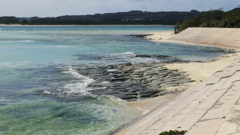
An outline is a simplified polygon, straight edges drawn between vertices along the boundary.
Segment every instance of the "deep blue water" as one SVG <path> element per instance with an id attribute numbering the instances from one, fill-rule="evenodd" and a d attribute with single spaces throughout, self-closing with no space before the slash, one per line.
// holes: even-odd
<path id="1" fill-rule="evenodd" d="M 158 43 L 149 41 L 145 39 L 129 36 L 131 34 L 149 34 L 150 32 L 174 30 L 172 27 L 148 26 L 43 26 L 39 27 L 35 26 L 28 26 L 14 27 L 2 26 L 0 29 L 0 116 L 0 134 L 24 135 L 27 134 L 38 134 L 50 135 L 54 134 L 61 135 L 65 134 L 96 135 L 104 135 L 108 134 L 131 121 L 139 116 L 139 111 L 134 108 L 127 106 L 125 101 L 116 98 L 104 96 L 95 96 L 88 93 L 90 89 L 86 86 L 95 80 L 81 75 L 76 72 L 72 65 L 103 65 L 123 63 L 129 62 L 133 63 L 160 62 L 160 59 L 134 57 L 138 54 L 161 55 L 166 55 L 187 60 L 205 60 L 218 57 L 221 53 L 212 52 L 221 48 L 183 45 L 170 43 Z"/>

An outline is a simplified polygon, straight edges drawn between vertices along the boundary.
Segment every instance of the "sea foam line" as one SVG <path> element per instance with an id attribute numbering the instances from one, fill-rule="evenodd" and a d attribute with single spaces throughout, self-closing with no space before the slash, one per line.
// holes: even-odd
<path id="1" fill-rule="evenodd" d="M 69 71 L 64 71 L 63 73 L 71 74 L 74 77 L 78 79 L 81 79 L 81 82 L 69 84 L 67 84 L 63 87 L 68 90 L 63 92 L 66 94 L 75 94 L 90 95 L 90 93 L 88 91 L 92 89 L 88 88 L 88 85 L 94 82 L 95 82 L 95 80 L 91 78 L 84 76 L 80 74 L 71 66 L 70 66 L 68 70 Z"/>

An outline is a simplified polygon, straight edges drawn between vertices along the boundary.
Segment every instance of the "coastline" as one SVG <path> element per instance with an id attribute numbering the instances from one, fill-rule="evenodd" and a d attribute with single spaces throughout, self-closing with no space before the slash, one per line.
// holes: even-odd
<path id="1" fill-rule="evenodd" d="M 213 46 L 228 49 L 233 49 L 237 52 L 231 54 L 227 54 L 220 57 L 214 60 L 207 62 L 200 63 L 196 62 L 184 63 L 179 63 L 165 64 L 164 68 L 165 67 L 171 70 L 177 70 L 185 72 L 188 74 L 191 79 L 195 80 L 195 82 L 188 83 L 188 86 L 187 86 L 180 91 L 175 93 L 172 93 L 161 96 L 154 98 L 138 101 L 133 102 L 129 102 L 128 105 L 132 106 L 142 111 L 142 118 L 144 117 L 148 117 L 148 115 L 145 115 L 151 112 L 157 108 L 163 105 L 169 101 L 174 100 L 176 96 L 180 94 L 183 91 L 189 88 L 191 88 L 198 85 L 212 76 L 212 75 L 221 70 L 229 65 L 240 56 L 240 49 L 231 47 L 203 44 L 199 44 L 180 41 L 167 40 L 170 38 L 175 34 L 171 31 L 164 31 L 162 32 L 156 32 L 150 33 L 148 33 L 153 35 L 151 35 L 144 37 L 147 39 L 154 42 L 162 42 L 177 43 L 191 45 L 209 46 Z M 125 129 L 128 128 L 130 125 L 127 125 L 120 130 L 118 131 L 123 131 L 119 134 L 124 133 L 124 128 Z M 133 124 L 137 122 L 136 120 L 135 122 L 131 123 L 131 125 Z M 115 133 L 118 134 L 118 132 Z"/>
<path id="2" fill-rule="evenodd" d="M 232 62 L 240 56 L 240 49 L 223 47 L 221 46 L 216 46 L 214 47 L 218 47 L 226 49 L 233 49 L 237 52 L 230 54 L 226 54 L 218 58 L 211 61 L 205 62 L 200 62 L 202 63 L 197 62 L 181 63 L 176 63 L 164 64 L 164 68 L 165 67 L 170 70 L 178 70 L 184 72 L 193 80 L 195 80 L 195 82 L 190 82 L 183 86 L 177 87 L 174 89 L 179 89 L 173 93 L 169 93 L 165 95 L 157 97 L 133 102 L 129 102 L 128 105 L 132 106 L 142 111 L 142 115 L 144 115 L 156 108 L 156 107 L 169 100 L 176 96 L 176 95 L 189 88 L 197 85 L 210 77 L 216 72 L 231 64 Z M 181 41 L 177 41 L 167 40 L 170 38 L 174 35 L 173 31 L 164 31 L 160 32 L 156 32 L 150 33 L 151 35 L 144 37 L 147 39 L 154 42 L 161 42 L 176 43 L 194 45 L 210 46 L 212 45 L 199 44 L 189 43 Z"/>
<path id="3" fill-rule="evenodd" d="M 168 93 L 164 95 L 153 98 L 142 100 L 132 102 L 128 102 L 127 104 L 141 111 L 141 115 L 144 115 L 150 112 L 157 107 L 166 102 L 187 89 L 195 86 L 212 76 L 215 73 L 220 70 L 229 65 L 236 59 L 240 56 L 240 52 L 236 52 L 238 53 L 228 54 L 223 56 L 213 61 L 206 62 L 202 63 L 197 62 L 183 63 L 179 63 L 165 64 L 164 68 L 165 67 L 170 70 L 178 70 L 184 72 L 193 80 L 195 80 L 195 82 L 191 82 L 181 86 L 173 88 L 173 89 L 177 89 L 172 92 L 173 93 Z"/>
<path id="4" fill-rule="evenodd" d="M 127 26 L 158 26 L 165 27 L 163 26 L 168 27 L 172 27 L 175 25 L 146 25 L 142 24 L 136 25 L 108 25 L 110 24 L 104 25 L 29 25 L 15 24 L 0 24 L 0 26 L 8 26 L 17 27 L 21 26 L 26 27 L 32 27 L 30 26 L 37 27 L 35 26 L 44 27 L 53 27 L 51 26 L 56 27 L 60 27 L 60 26 L 64 27 L 69 26 L 69 27 L 78 26 L 124 26 L 122 27 Z"/>
<path id="5" fill-rule="evenodd" d="M 211 61 L 200 63 L 193 62 L 187 63 L 174 63 L 165 65 L 166 68 L 171 69 L 178 69 L 187 73 L 188 74 L 190 75 L 188 76 L 197 82 L 192 82 L 190 85 L 190 87 L 196 86 L 196 85 L 212 76 L 214 73 L 220 70 L 229 65 L 236 59 L 240 56 L 240 49 L 227 46 L 217 45 L 206 44 L 192 43 L 188 42 L 171 40 L 170 38 L 175 35 L 173 31 L 166 31 L 164 32 L 155 32 L 150 34 L 153 34 L 145 37 L 145 38 L 151 41 L 156 42 L 163 42 L 176 43 L 189 45 L 208 46 L 218 47 L 226 49 L 234 50 L 236 52 L 231 54 L 226 54 L 215 59 Z"/>
<path id="6" fill-rule="evenodd" d="M 224 45 L 208 44 L 197 43 L 189 42 L 181 41 L 173 40 L 169 39 L 175 35 L 173 31 L 163 31 L 161 32 L 153 32 L 149 33 L 149 36 L 145 36 L 145 39 L 147 39 L 154 42 L 171 43 L 175 43 L 187 45 L 191 45 L 204 46 L 209 46 L 222 48 L 227 49 L 231 49 L 240 50 L 240 48 L 232 47 L 233 46 Z"/>
<path id="7" fill-rule="evenodd" d="M 61 71 L 68 73 L 70 75 L 79 75 L 77 74 L 76 74 L 78 68 L 83 67 L 83 68 L 84 69 L 77 72 L 81 72 L 80 71 L 86 72 L 86 70 L 84 70 L 89 67 L 89 73 L 85 73 L 88 74 L 90 74 L 91 73 L 95 75 L 96 79 L 93 80 L 98 80 L 98 78 L 97 74 L 99 74 L 99 82 L 104 82 L 103 78 L 109 79 L 109 80 L 114 82 L 115 81 L 116 85 L 113 85 L 115 84 L 111 82 L 111 85 L 107 85 L 112 87 L 108 90 L 114 90 L 112 91 L 105 91 L 106 93 L 104 94 L 112 94 L 108 92 L 111 92 L 115 94 L 116 90 L 122 90 L 124 94 L 127 86 L 126 83 L 119 82 L 119 80 L 126 80 L 128 83 L 131 78 L 134 71 L 129 73 L 129 75 L 127 76 L 119 76 L 122 75 L 121 73 L 115 70 L 117 68 L 115 67 L 120 65 L 116 64 L 118 65 L 108 65 L 103 64 L 103 66 L 95 66 L 95 63 L 93 66 L 89 65 L 72 65 L 73 63 L 74 62 L 70 62 L 71 65 L 66 68 L 61 68 L 60 72 Z M 174 92 L 166 94 L 163 96 L 159 96 L 155 98 L 151 97 L 145 99 L 147 100 L 143 100 L 134 102 L 129 102 L 129 105 L 131 104 L 133 107 L 135 103 L 135 107 L 142 111 L 142 115 L 144 115 L 143 117 L 147 117 L 147 118 L 153 114 L 151 113 L 157 110 L 157 109 L 165 105 L 168 106 L 169 100 L 171 101 L 175 100 L 174 101 L 183 93 L 185 93 L 186 92 L 184 90 L 178 89 L 176 87 L 177 91 L 174 90 Z M 146 63 L 145 65 L 144 62 L 140 64 L 143 64 L 144 64 L 143 66 L 141 67 L 137 65 L 133 64 L 134 65 L 130 65 L 131 63 L 127 65 L 123 66 L 124 67 L 120 69 L 127 69 L 123 71 L 130 71 L 126 68 L 128 65 L 129 69 L 133 69 L 132 66 L 133 67 L 141 68 L 144 67 L 145 69 L 147 65 L 149 66 L 145 71 L 145 72 L 150 70 L 148 69 L 154 67 L 152 66 L 159 68 L 159 63 L 147 64 Z M 209 65 L 211 62 L 215 66 L 214 62 L 220 62 L 219 65 L 222 66 L 221 62 L 219 61 L 224 60 L 227 62 L 232 61 L 233 58 L 234 60 L 234 54 L 229 54 L 229 56 L 220 57 L 214 61 L 206 62 L 206 66 L 207 65 Z M 129 91 L 125 94 L 137 96 L 137 98 L 138 100 L 140 95 L 141 96 L 139 93 L 139 88 L 136 83 L 129 83 L 127 84 L 132 86 L 131 87 L 136 85 L 136 87 L 135 88 L 127 89 L 130 90 L 134 90 L 134 93 L 130 93 Z M 199 64 L 203 64 L 199 62 L 184 63 L 181 60 L 178 64 L 184 69 L 180 69 L 178 66 L 177 68 L 179 68 L 179 71 L 184 71 L 186 66 L 186 65 L 184 67 L 184 64 L 195 64 L 195 66 L 198 68 L 202 68 L 201 65 L 197 65 Z M 140 73 L 136 74 L 133 75 L 135 75 L 135 79 L 138 80 L 139 78 L 141 85 L 142 83 L 143 74 L 142 76 L 142 73 L 140 77 Z M 162 45 L 162 43 L 158 43 L 154 42 L 153 45 L 153 50 L 155 47 L 155 49 Z M 44 72 L 44 76 L 46 73 L 46 76 L 51 77 L 53 77 L 49 79 L 53 80 L 55 77 L 55 72 L 52 73 L 54 73 L 53 76 L 50 76 L 49 72 Z M 124 102 L 123 105 L 128 107 L 132 109 L 127 110 L 126 108 L 126 112 L 130 111 L 130 115 L 132 110 L 133 113 L 135 109 L 134 109 L 130 106 L 127 106 L 125 103 L 127 102 Z M 156 79 L 160 78 L 158 76 L 160 75 L 153 73 L 155 74 L 150 73 L 151 76 L 148 78 L 151 78 L 154 76 L 155 80 Z M 165 63 L 161 65 L 163 66 L 161 67 L 169 68 L 171 67 L 167 67 L 167 65 L 173 66 L 172 65 L 174 64 Z M 116 111 L 113 111 L 113 117 L 120 116 L 119 114 L 124 114 L 126 113 L 121 113 L 117 114 Z M 45 69 L 49 70 L 49 69 L 52 69 L 52 66 L 48 68 L 43 67 L 45 68 L 38 67 L 41 68 L 40 73 L 42 71 L 46 71 Z M 182 101 L 187 100 L 189 96 L 187 94 L 186 96 L 182 96 L 181 99 Z M 200 73 L 194 68 L 191 70 L 193 70 L 192 72 L 196 74 L 197 77 Z M 74 80 L 69 83 L 67 84 L 70 84 L 70 87 L 73 82 L 75 85 L 75 79 L 78 84 L 80 79 L 78 80 L 74 78 L 73 78 Z M 75 96 L 75 88 L 70 90 L 69 93 Z M 98 73 L 104 72 L 105 74 L 105 70 L 107 74 L 104 75 L 108 75 L 108 77 L 106 76 L 103 77 L 103 75 Z M 205 67 L 207 68 L 200 69 L 204 72 L 209 69 L 208 68 L 207 66 Z M 110 58 L 105 55 L 101 57 L 98 58 Z M 208 76 L 214 72 L 216 71 L 211 71 L 213 72 L 207 72 L 209 74 L 205 74 L 208 75 Z M 146 95 L 144 95 L 146 91 L 140 91 L 143 93 L 140 93 L 144 96 Z M 77 56 L 80 58 L 82 57 L 86 57 L 86 55 L 80 56 L 82 55 Z M 145 47 L 149 47 L 147 46 L 146 46 L 145 42 L 143 42 L 143 46 Z M 54 44 L 53 48 L 59 48 L 59 46 L 55 46 L 55 44 Z M 63 46 L 62 50 L 67 50 L 65 46 Z M 162 72 L 163 72 L 167 71 L 163 68 L 161 68 Z M 121 122 L 121 117 L 118 121 L 117 119 L 117 123 Z M 61 57 L 60 62 L 63 62 L 65 59 L 62 59 Z M 199 83 L 205 79 L 199 79 Z M 120 85 L 124 84 L 126 86 L 123 86 L 119 87 L 119 83 Z M 103 114 L 107 114 L 107 117 L 105 118 L 109 118 L 108 113 L 105 113 Z M 174 78 L 176 76 L 176 72 L 174 71 Z M 52 92 L 51 89 L 52 90 L 50 86 L 48 90 L 50 90 L 50 92 Z M 68 60 L 69 62 L 69 57 L 66 57 L 67 62 Z M 148 82 L 148 79 L 144 76 L 147 76 L 148 75 L 143 75 L 146 79 Z M 28 64 L 26 64 L 26 68 L 29 68 Z M 34 69 L 33 72 L 37 73 L 39 72 L 37 71 L 37 72 Z M 143 86 L 141 90 L 147 90 L 147 89 L 143 88 Z M 171 69 L 175 70 L 176 68 L 177 67 L 174 67 Z M 97 83 L 95 83 L 97 88 L 98 87 L 99 87 Z M 61 93 L 58 95 L 61 95 L 63 91 L 58 92 Z M 144 114 L 148 113 L 149 111 L 149 115 L 145 115 Z M 52 49 L 53 51 L 54 53 L 56 49 Z M 22 79 L 20 77 L 19 79 L 24 81 L 26 81 Z M 80 37 L 76 36 L 76 40 L 77 39 Z M 141 45 L 138 42 L 137 46 Z M 138 89 L 138 92 L 135 92 L 136 89 Z M 155 94 L 156 91 L 151 91 Z M 85 82 L 86 79 L 82 79 L 85 80 L 81 82 Z M 14 35 L 17 32 L 13 32 Z M 33 32 L 29 32 L 30 35 Z M 94 48 L 98 49 L 98 47 L 94 47 Z M 53 61 L 53 63 L 58 63 L 54 61 Z M 90 72 L 92 71 L 96 71 L 98 72 Z M 60 33 L 61 35 L 61 31 L 57 33 Z M 141 41 L 145 39 L 140 39 Z M 59 54 L 58 54 L 55 56 L 59 56 Z M 106 88 L 104 88 L 102 89 L 106 90 Z M 119 101 L 117 97 L 117 102 Z M 107 109 L 103 108 L 105 110 L 109 110 Z M 72 37 L 70 34 L 69 37 Z M 210 66 L 209 66 L 210 69 L 212 67 Z M 28 73 L 32 73 L 32 71 L 30 70 L 31 72 Z M 55 90 L 55 87 L 52 89 Z M 44 92 L 46 91 L 44 89 L 43 93 Z M 136 28 L 140 28 L 142 27 L 138 27 Z M 160 57 L 162 56 L 158 56 L 156 57 Z M 187 88 L 189 87 L 191 86 L 187 86 Z M 134 53 L 133 56 L 135 57 Z M 85 68 L 84 66 L 86 66 L 87 67 Z M 110 120 L 108 119 L 109 120 L 104 120 L 106 121 Z M 49 38 L 49 36 L 46 37 Z M 122 37 L 125 38 L 125 36 Z M 166 57 L 164 56 L 163 56 L 161 57 Z M 39 69 L 37 67 L 37 70 Z M 95 70 L 93 68 L 97 69 Z M 177 77 L 179 75 L 178 73 Z M 32 81 L 30 80 L 29 80 L 30 82 Z M 156 81 L 154 82 L 159 82 L 157 81 Z M 209 83 L 207 84 L 212 84 L 210 83 Z M 154 86 L 155 88 L 157 87 L 155 86 Z M 17 93 L 16 93 L 17 95 L 19 94 Z M 194 98 L 193 98 L 191 99 L 196 99 Z M 200 103 L 199 100 L 198 103 Z M 142 106 L 142 107 L 140 106 L 141 104 Z M 80 113 L 79 113 L 77 114 L 82 114 Z M 154 117 L 153 117 L 154 119 L 156 118 Z M 55 70 L 55 65 L 54 68 Z M 108 68 L 105 67 L 107 66 Z M 176 82 L 175 80 L 174 83 Z M 203 99 L 202 97 L 201 100 Z M 129 121 L 131 122 L 130 119 Z M 45 28 L 47 28 L 46 26 Z M 74 27 L 73 29 L 75 29 Z M 139 40 L 138 38 L 137 40 Z M 17 41 L 16 43 L 18 43 Z M 24 42 L 23 44 L 25 44 Z M 50 45 L 52 45 L 51 43 Z M 38 47 L 37 49 L 39 49 Z M 74 47 L 73 49 L 75 49 Z M 82 49 L 81 47 L 80 49 Z M 17 49 L 16 51 L 18 51 Z M 144 57 L 143 55 L 142 57 Z M 128 56 L 127 58 L 129 58 Z M 231 57 L 232 59 L 230 59 Z M 47 65 L 49 65 L 48 63 Z M 52 65 L 51 63 L 50 65 Z M 76 66 L 76 68 L 74 67 Z M 59 71 L 58 69 L 57 71 Z M 139 69 L 138 71 L 140 71 Z M 7 71 L 6 73 L 8 73 Z M 203 74 L 202 72 L 201 74 Z M 4 73 L 3 75 L 5 75 Z M 34 77 L 33 79 L 35 79 Z M 147 84 L 149 83 L 145 83 Z M 79 90 L 78 88 L 77 90 Z M 68 90 L 66 91 L 68 92 Z M 96 90 L 95 92 L 97 92 Z M 183 90 L 184 92 L 182 92 Z M 27 94 L 26 96 L 28 96 Z M 40 96 L 42 96 L 41 94 Z M 112 101 L 111 99 L 110 101 Z M 119 108 L 121 108 L 120 106 Z M 156 109 L 154 109 L 155 107 Z M 173 109 L 175 109 L 174 107 Z M 70 111 L 72 111 L 71 109 Z M 158 111 L 157 113 L 159 113 Z M 87 114 L 89 114 L 88 112 Z M 128 114 L 127 112 L 126 114 Z M 119 126 L 121 126 L 120 124 Z M 107 127 L 106 129 L 108 129 Z M 131 54 L 132 56 L 132 53 Z M 91 54 L 90 55 L 91 57 Z M 75 55 L 74 56 L 75 58 Z M 40 57 L 41 59 L 41 56 Z M 227 66 L 227 63 L 226 64 Z M 217 65 L 216 66 L 217 68 Z M 53 70 L 50 70 L 51 71 Z M 81 73 L 80 74 L 81 76 Z M 47 91 L 46 92 L 49 92 Z M 136 93 L 138 94 L 135 94 Z M 121 98 L 121 95 L 120 96 Z M 197 105 L 198 107 L 198 104 Z M 71 118 L 71 115 L 70 116 Z M 148 125 L 148 122 L 147 123 Z M 111 127 L 111 124 L 110 125 Z"/>

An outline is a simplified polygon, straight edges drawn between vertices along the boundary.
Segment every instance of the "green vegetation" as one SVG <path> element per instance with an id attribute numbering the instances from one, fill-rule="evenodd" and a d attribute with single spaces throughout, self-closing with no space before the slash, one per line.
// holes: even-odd
<path id="1" fill-rule="evenodd" d="M 176 130 L 171 130 L 169 131 L 165 131 L 159 134 L 160 135 L 183 135 L 188 131 L 184 130 L 180 131 Z"/>
<path id="2" fill-rule="evenodd" d="M 70 15 L 55 17 L 47 17 L 43 18 L 37 17 L 24 18 L 8 17 L 0 17 L 0 23 L 7 24 L 14 24 L 16 23 L 26 25 L 106 25 L 113 25 L 120 24 L 118 25 L 139 24 L 147 25 L 150 24 L 173 25 L 177 23 L 177 22 L 181 22 L 185 20 L 185 18 L 191 18 L 196 17 L 202 13 L 195 10 L 193 10 L 189 12 L 179 12 L 175 11 L 165 12 L 155 12 L 133 11 L 126 12 L 108 13 L 101 14 L 87 15 L 74 15 L 68 16 Z"/>
<path id="3" fill-rule="evenodd" d="M 175 34 L 189 27 L 223 27 L 240 28 L 240 8 L 236 8 L 228 12 L 224 12 L 222 8 L 217 10 L 213 10 L 202 12 L 196 10 L 192 10 L 189 12 L 179 12 L 175 11 L 165 12 L 155 12 L 133 11 L 126 12 L 108 13 L 103 14 L 85 15 L 77 15 L 53 17 L 47 17 L 43 18 L 37 17 L 23 18 L 19 18 L 11 16 L 0 17 L 0 24 L 11 24 L 34 25 L 130 25 L 134 24 L 139 25 L 139 24 L 148 25 L 154 24 L 169 25 L 175 25 L 176 23 L 175 30 Z"/>
<path id="4" fill-rule="evenodd" d="M 189 27 L 212 27 L 231 28 L 240 28 L 240 8 L 236 8 L 230 11 L 226 12 L 222 11 L 222 8 L 218 9 L 220 10 L 211 10 L 203 13 L 197 17 L 183 21 L 182 23 L 177 23 L 175 26 L 175 33 L 181 32 L 183 30 Z"/>

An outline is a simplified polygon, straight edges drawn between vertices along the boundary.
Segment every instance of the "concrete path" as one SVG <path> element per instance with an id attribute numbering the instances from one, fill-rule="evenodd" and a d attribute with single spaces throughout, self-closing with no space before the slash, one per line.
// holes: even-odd
<path id="1" fill-rule="evenodd" d="M 204 44 L 211 45 L 215 45 L 225 47 L 229 47 L 240 48 L 240 28 L 188 28 L 180 33 L 171 37 L 170 40 L 180 41 L 184 41 L 186 42 Z"/>
<path id="2" fill-rule="evenodd" d="M 189 89 L 185 91 L 173 99 L 153 111 L 148 115 L 134 124 L 122 131 L 116 134 L 121 135 L 157 135 L 163 131 L 174 130 L 188 130 L 187 135 L 240 135 L 240 58 L 238 58 L 230 65 L 222 70 L 215 73 L 214 75 L 197 86 Z"/>

